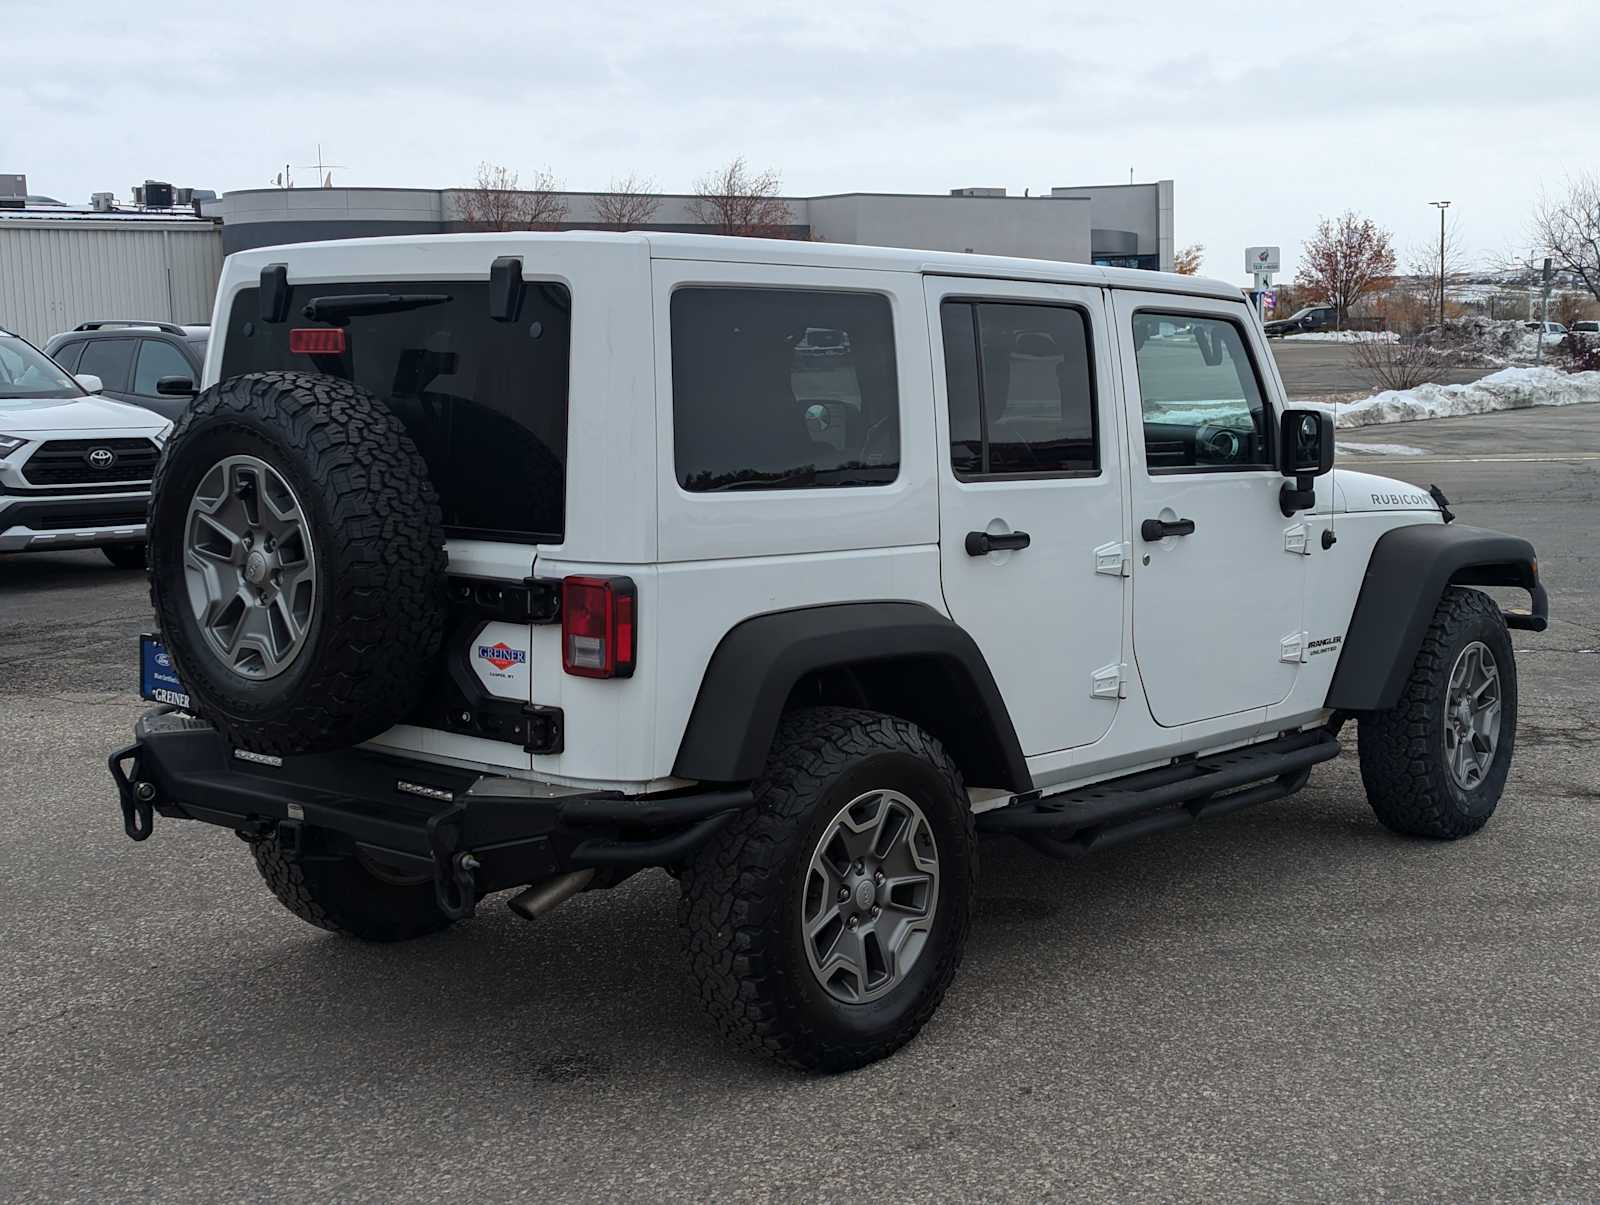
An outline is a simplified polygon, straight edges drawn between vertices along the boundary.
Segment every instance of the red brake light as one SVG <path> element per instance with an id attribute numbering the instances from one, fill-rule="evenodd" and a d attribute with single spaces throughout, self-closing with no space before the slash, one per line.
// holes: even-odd
<path id="1" fill-rule="evenodd" d="M 346 332 L 341 328 L 292 328 L 289 333 L 289 346 L 291 354 L 316 356 L 323 355 L 342 355 L 346 349 Z"/>
<path id="2" fill-rule="evenodd" d="M 596 578 L 575 576 L 563 579 L 561 608 L 563 669 L 569 674 L 594 678 L 630 677 L 634 669 L 637 645 L 636 630 L 636 588 L 629 578 Z"/>

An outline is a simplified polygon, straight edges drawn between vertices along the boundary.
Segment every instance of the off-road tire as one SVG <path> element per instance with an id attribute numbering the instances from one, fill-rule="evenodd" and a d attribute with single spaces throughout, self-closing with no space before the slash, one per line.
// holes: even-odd
<path id="1" fill-rule="evenodd" d="M 397 417 L 376 397 L 347 381 L 320 375 L 271 371 L 232 378 L 205 390 L 179 418 L 154 477 L 150 541 L 152 600 L 167 648 L 199 714 L 211 721 L 238 747 L 279 756 L 347 748 L 386 730 L 411 712 L 434 671 L 446 613 L 444 533 L 440 506 L 420 453 Z M 206 644 L 187 596 L 183 565 L 188 507 L 201 477 L 222 459 L 240 453 L 264 460 L 292 486 L 308 518 L 317 564 L 317 592 L 305 644 L 287 670 L 267 680 L 251 680 L 234 673 Z"/>
<path id="2" fill-rule="evenodd" d="M 121 570 L 145 570 L 147 566 L 147 551 L 145 543 L 122 543 L 102 546 L 101 551 L 109 563 L 115 568 Z"/>
<path id="3" fill-rule="evenodd" d="M 1362 714 L 1359 718 L 1358 741 L 1362 779 L 1369 802 L 1381 824 L 1400 834 L 1454 840 L 1481 830 L 1497 806 L 1511 764 L 1517 717 L 1517 684 L 1512 644 L 1499 607 L 1482 591 L 1449 587 L 1441 599 L 1419 649 L 1400 700 L 1393 709 Z M 1446 763 L 1444 735 L 1448 678 L 1460 652 L 1473 641 L 1481 641 L 1492 653 L 1499 673 L 1501 697 L 1500 731 L 1493 761 L 1481 782 L 1467 791 L 1457 784 Z"/>
<path id="4" fill-rule="evenodd" d="M 387 882 L 352 857 L 329 860 L 290 861 L 273 838 L 251 841 L 251 851 L 260 874 L 277 899 L 291 912 L 309 924 L 333 933 L 374 942 L 404 941 L 441 931 L 453 923 L 437 907 L 432 879 L 418 884 Z"/>
<path id="5" fill-rule="evenodd" d="M 834 1072 L 857 1068 L 887 1056 L 912 1039 L 937 1008 L 960 963 L 978 878 L 974 821 L 960 774 L 939 742 L 906 720 L 864 710 L 826 707 L 790 712 L 779 727 L 767 765 L 755 787 L 758 803 L 726 826 L 699 852 L 682 873 L 679 920 L 700 999 L 725 1036 L 796 1068 Z M 937 843 L 940 870 L 938 899 L 930 939 L 902 982 L 869 1004 L 846 1005 L 829 996 L 810 969 L 799 934 L 802 880 L 816 841 L 841 807 L 862 791 L 888 788 L 903 792 L 923 809 Z"/>

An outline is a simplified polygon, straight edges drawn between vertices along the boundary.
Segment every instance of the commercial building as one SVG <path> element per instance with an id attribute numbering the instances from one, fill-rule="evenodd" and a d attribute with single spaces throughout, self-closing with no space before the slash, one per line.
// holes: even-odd
<path id="1" fill-rule="evenodd" d="M 789 217 L 780 230 L 788 236 L 822 241 L 986 253 L 1171 271 L 1173 260 L 1173 181 L 1140 184 L 1052 188 L 1047 194 L 1011 196 L 1004 189 L 963 188 L 946 195 L 858 193 L 783 198 Z M 464 189 L 327 188 L 242 190 L 201 205 L 203 215 L 220 219 L 227 252 L 274 244 L 365 236 L 456 232 L 476 228 L 462 218 Z M 633 229 L 703 232 L 714 229 L 696 218 L 693 195 L 654 195 L 655 209 L 647 221 L 628 224 Z M 602 216 L 605 194 L 565 192 L 552 196 L 564 211 L 559 228 L 607 228 Z"/>

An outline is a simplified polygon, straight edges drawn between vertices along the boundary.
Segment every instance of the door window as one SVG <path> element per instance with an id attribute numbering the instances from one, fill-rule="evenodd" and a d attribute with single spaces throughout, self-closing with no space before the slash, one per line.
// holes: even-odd
<path id="1" fill-rule="evenodd" d="M 70 373 L 77 372 L 76 364 L 83 347 L 83 342 L 71 342 L 65 344 L 56 352 L 52 356 L 60 366 Z"/>
<path id="2" fill-rule="evenodd" d="M 675 291 L 671 303 L 672 372 L 676 476 L 681 487 L 690 492 L 884 485 L 896 479 L 900 457 L 899 411 L 891 312 L 887 298 L 877 294 L 745 288 L 690 287 Z"/>
<path id="3" fill-rule="evenodd" d="M 76 372 L 98 376 L 105 390 L 111 392 L 127 392 L 136 340 L 131 338 L 88 340 L 86 344 Z"/>
<path id="4" fill-rule="evenodd" d="M 1087 319 L 1081 310 L 1067 306 L 952 300 L 941 305 L 950 417 L 952 469 L 963 480 L 991 476 L 1094 474 L 1099 467 L 1095 420 L 1096 411 Z"/>
<path id="5" fill-rule="evenodd" d="M 1246 348 L 1242 330 L 1233 320 L 1188 314 L 1139 311 L 1132 318 L 1147 464 L 1151 472 L 1271 468 L 1271 416 L 1255 366 Z"/>
<path id="6" fill-rule="evenodd" d="M 181 352 L 167 342 L 157 339 L 145 339 L 141 341 L 131 392 L 139 396 L 159 397 L 156 385 L 161 377 L 171 376 L 195 377 L 193 370 Z"/>

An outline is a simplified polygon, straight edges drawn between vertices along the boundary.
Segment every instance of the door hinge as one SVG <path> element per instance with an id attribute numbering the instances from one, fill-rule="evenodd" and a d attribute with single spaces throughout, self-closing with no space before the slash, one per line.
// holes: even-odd
<path id="1" fill-rule="evenodd" d="M 1302 663 L 1307 661 L 1309 633 L 1304 631 L 1299 631 L 1284 636 L 1280 642 L 1281 653 L 1280 661 L 1287 663 Z"/>
<path id="2" fill-rule="evenodd" d="M 1296 523 L 1284 529 L 1284 549 L 1287 553 L 1310 556 L 1311 552 L 1309 529 L 1305 523 Z"/>
<path id="3" fill-rule="evenodd" d="M 1112 700 L 1126 698 L 1126 663 L 1119 662 L 1108 665 L 1093 672 L 1091 682 L 1091 697 Z"/>
<path id="4" fill-rule="evenodd" d="M 1094 548 L 1095 573 L 1120 577 L 1129 576 L 1131 568 L 1131 545 L 1126 542 L 1110 542 Z"/>

